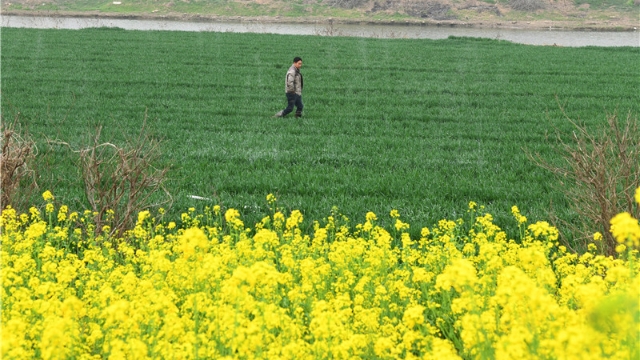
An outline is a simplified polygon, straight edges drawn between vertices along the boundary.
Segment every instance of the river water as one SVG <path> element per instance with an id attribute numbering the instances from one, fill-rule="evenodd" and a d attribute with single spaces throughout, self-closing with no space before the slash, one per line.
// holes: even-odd
<path id="1" fill-rule="evenodd" d="M 533 30 L 486 28 L 472 28 L 440 26 L 396 25 L 310 24 L 298 24 L 243 22 L 195 22 L 155 20 L 143 20 L 99 18 L 19 16 L 1 16 L 2 27 L 58 29 L 79 29 L 97 27 L 114 27 L 130 30 L 162 30 L 175 31 L 257 33 L 289 34 L 296 35 L 341 36 L 386 38 L 444 39 L 450 36 L 487 38 L 505 40 L 516 43 L 534 45 L 554 45 L 571 47 L 594 46 L 616 47 L 621 46 L 640 47 L 640 35 L 639 31 L 614 32 L 547 30 Z"/>

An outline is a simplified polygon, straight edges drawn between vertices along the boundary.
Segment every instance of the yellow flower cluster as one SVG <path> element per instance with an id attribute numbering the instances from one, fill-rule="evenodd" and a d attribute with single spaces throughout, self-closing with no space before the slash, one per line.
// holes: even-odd
<path id="1" fill-rule="evenodd" d="M 616 249 L 619 253 L 622 252 L 629 247 L 637 249 L 640 245 L 640 225 L 637 219 L 633 218 L 629 213 L 623 212 L 611 219 L 611 225 L 610 230 L 619 245 Z"/>
<path id="2" fill-rule="evenodd" d="M 376 224 L 378 216 L 367 212 L 365 222 L 350 228 L 347 218 L 337 214 L 303 227 L 303 214 L 296 210 L 286 216 L 276 208 L 253 229 L 246 228 L 235 209 L 222 210 L 217 206 L 197 215 L 193 208 L 183 215 L 180 224 L 160 222 L 148 212 L 140 212 L 135 228 L 115 239 L 88 226 L 92 213 L 80 217 L 63 206 L 45 222 L 35 207 L 28 216 L 7 207 L 0 217 L 2 236 L 2 359 L 64 358 L 89 359 L 332 359 L 637 359 L 640 355 L 639 265 L 633 220 L 626 217 L 612 225 L 619 242 L 628 246 L 624 255 L 617 259 L 592 253 L 574 254 L 557 245 L 557 230 L 545 222 L 528 225 L 516 207 L 513 212 L 523 237 L 512 240 L 473 202 L 470 220 L 441 221 L 431 229 L 422 229 L 420 238 L 412 239 L 397 210 L 390 213 L 394 224 L 391 232 Z M 54 197 L 49 193 L 44 199 L 50 204 Z M 275 197 L 270 196 L 267 203 L 275 205 Z"/>

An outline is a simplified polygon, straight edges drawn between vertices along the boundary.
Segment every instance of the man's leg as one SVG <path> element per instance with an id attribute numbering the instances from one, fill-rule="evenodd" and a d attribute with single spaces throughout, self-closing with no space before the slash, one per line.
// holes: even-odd
<path id="1" fill-rule="evenodd" d="M 295 104 L 296 102 L 296 94 L 290 94 L 288 93 L 286 94 L 288 105 L 281 113 L 282 118 L 283 117 L 292 112 Z"/>
<path id="2" fill-rule="evenodd" d="M 302 96 L 300 95 L 296 95 L 295 105 L 296 107 L 296 112 L 295 116 L 297 117 L 301 117 L 304 105 L 302 101 Z"/>
<path id="3" fill-rule="evenodd" d="M 274 117 L 283 117 L 292 112 L 295 104 L 295 94 L 292 94 L 286 93 L 287 101 L 288 105 L 285 109 L 280 111 L 273 116 Z"/>

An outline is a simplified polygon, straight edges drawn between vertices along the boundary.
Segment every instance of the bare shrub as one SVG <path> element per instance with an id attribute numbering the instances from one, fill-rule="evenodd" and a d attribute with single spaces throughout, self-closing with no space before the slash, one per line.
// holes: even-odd
<path id="1" fill-rule="evenodd" d="M 74 150 L 79 156 L 79 167 L 83 178 L 85 195 L 95 218 L 96 232 L 102 232 L 105 224 L 109 226 L 111 235 L 122 235 L 125 229 L 131 229 L 137 219 L 137 214 L 141 211 L 160 206 L 172 200 L 163 185 L 168 168 L 156 169 L 153 164 L 161 157 L 160 143 L 152 139 L 146 132 L 143 124 L 140 134 L 126 140 L 126 145 L 118 146 L 112 143 L 100 141 L 102 127 L 98 127 L 92 139 L 93 144 L 79 150 Z M 161 190 L 166 196 L 163 201 L 153 203 L 154 196 Z"/>
<path id="2" fill-rule="evenodd" d="M 509 5 L 513 10 L 522 11 L 535 11 L 540 9 L 544 9 L 546 4 L 543 0 L 509 0 Z"/>
<path id="3" fill-rule="evenodd" d="M 574 243 L 567 246 L 583 249 L 592 241 L 594 232 L 599 232 L 604 236 L 600 248 L 601 252 L 608 255 L 614 255 L 616 243 L 610 232 L 610 220 L 620 212 L 628 212 L 637 218 L 640 212 L 633 199 L 634 190 L 640 186 L 640 134 L 637 117 L 628 114 L 625 121 L 621 122 L 616 113 L 607 116 L 607 125 L 592 134 L 586 127 L 572 120 L 565 114 L 566 119 L 575 127 L 570 142 L 564 141 L 557 130 L 555 151 L 562 160 L 560 164 L 553 164 L 542 159 L 539 154 L 529 156 L 536 164 L 552 172 L 555 176 L 561 189 L 570 201 L 572 209 L 580 216 L 577 224 L 562 223 L 573 231 L 575 236 Z"/>
<path id="4" fill-rule="evenodd" d="M 399 6 L 399 2 L 398 1 L 386 0 L 376 0 L 373 5 L 371 12 L 375 12 L 386 11 L 392 9 L 393 9 L 397 6 Z"/>
<path id="5" fill-rule="evenodd" d="M 435 2 L 415 2 L 405 5 L 405 12 L 411 16 L 424 18 L 428 18 L 436 20 L 446 20 L 455 19 L 455 16 L 451 12 L 451 5 Z"/>
<path id="6" fill-rule="evenodd" d="M 38 187 L 35 181 L 34 172 L 31 167 L 36 154 L 36 147 L 28 132 L 21 130 L 19 122 L 19 112 L 13 120 L 7 123 L 4 118 L 0 118 L 0 131 L 2 134 L 2 152 L 0 160 L 1 189 L 0 200 L 0 212 L 8 205 L 12 205 L 15 208 L 20 208 L 19 204 L 26 203 L 30 188 Z"/>
<path id="7" fill-rule="evenodd" d="M 324 28 L 315 30 L 315 35 L 322 36 L 342 36 L 342 32 L 334 26 L 334 23 L 331 19 L 326 26 Z"/>

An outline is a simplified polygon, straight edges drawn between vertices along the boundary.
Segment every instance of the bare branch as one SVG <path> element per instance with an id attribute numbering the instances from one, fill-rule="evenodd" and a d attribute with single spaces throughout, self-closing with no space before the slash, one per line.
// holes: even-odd
<path id="1" fill-rule="evenodd" d="M 571 207 L 579 216 L 579 224 L 562 223 L 574 232 L 579 247 L 585 248 L 596 231 L 602 233 L 605 239 L 600 250 L 609 256 L 615 254 L 615 241 L 610 233 L 610 221 L 616 214 L 626 211 L 638 217 L 638 207 L 634 204 L 633 191 L 640 186 L 640 132 L 638 126 L 638 119 L 629 113 L 623 123 L 619 119 L 617 113 L 607 115 L 607 125 L 599 131 L 590 133 L 586 127 L 569 118 L 561 105 L 562 114 L 574 127 L 570 143 L 564 140 L 560 131 L 556 129 L 554 150 L 562 160 L 558 163 L 552 163 L 544 159 L 538 154 L 526 153 L 535 164 L 553 173 L 560 189 L 571 201 Z"/>
<path id="2" fill-rule="evenodd" d="M 125 146 L 121 147 L 108 142 L 100 142 L 101 128 L 97 128 L 92 145 L 88 147 L 77 151 L 85 185 L 85 194 L 92 209 L 95 214 L 96 231 L 102 231 L 103 225 L 110 225 L 112 234 L 122 235 L 124 229 L 130 228 L 135 224 L 137 212 L 169 202 L 171 198 L 163 184 L 168 169 L 157 169 L 153 165 L 161 156 L 159 143 L 151 139 L 146 132 L 146 111 L 145 118 L 139 134 L 132 139 L 127 140 Z M 164 192 L 168 200 L 152 204 L 152 198 L 160 189 Z M 108 210 L 113 210 L 111 215 Z"/>
<path id="3" fill-rule="evenodd" d="M 7 123 L 3 116 L 0 120 L 0 129 L 2 145 L 2 152 L 0 158 L 0 181 L 1 187 L 0 192 L 0 212 L 8 205 L 16 206 L 16 203 L 20 203 L 28 201 L 24 187 L 22 183 L 29 177 L 29 187 L 37 188 L 37 184 L 35 180 L 35 173 L 32 169 L 31 166 L 37 154 L 37 148 L 35 143 L 27 132 L 20 129 L 19 118 L 21 113 L 17 113 L 12 121 Z"/>

